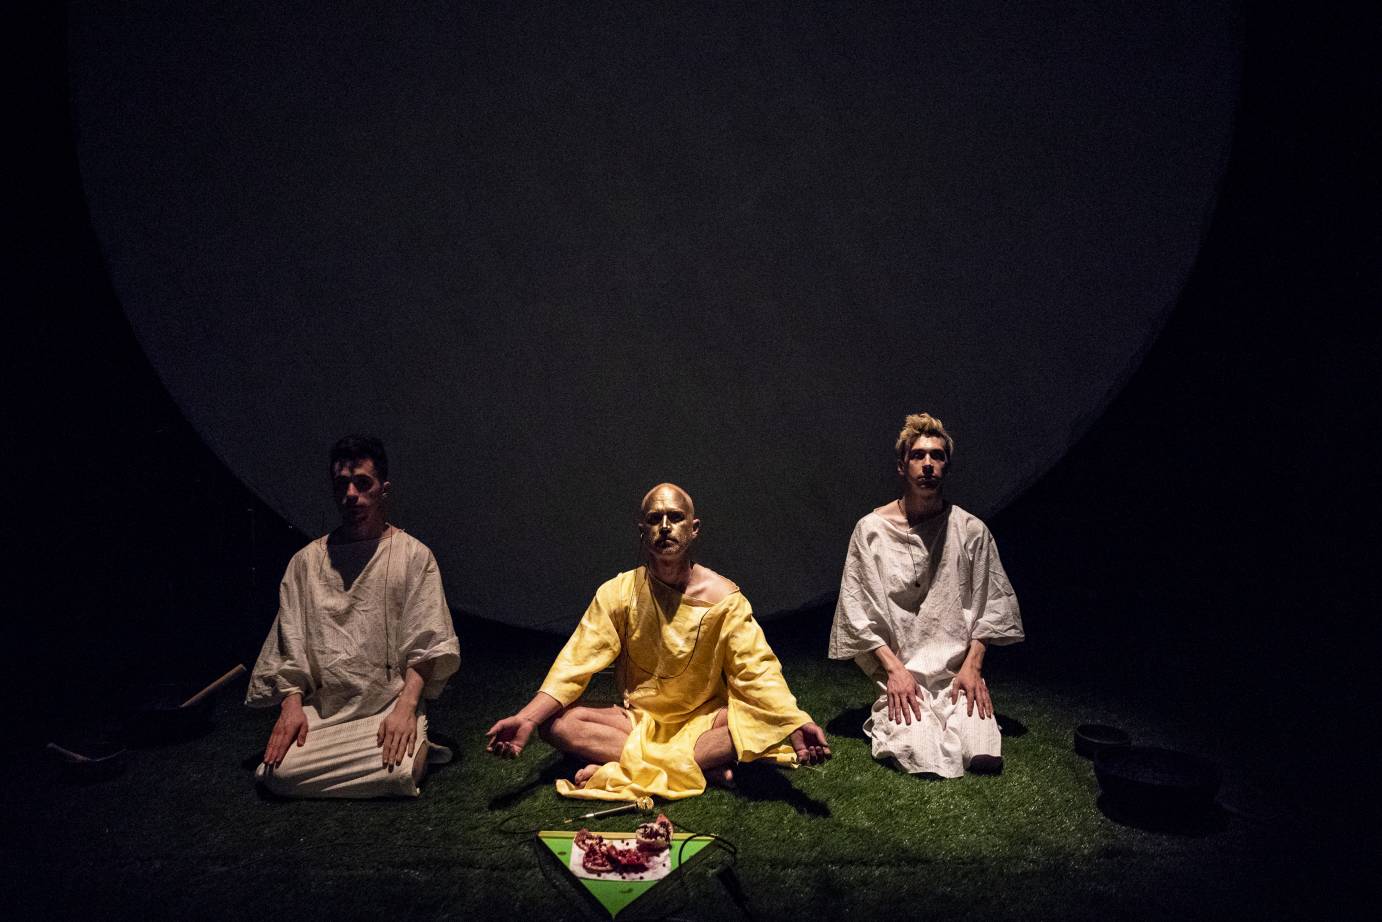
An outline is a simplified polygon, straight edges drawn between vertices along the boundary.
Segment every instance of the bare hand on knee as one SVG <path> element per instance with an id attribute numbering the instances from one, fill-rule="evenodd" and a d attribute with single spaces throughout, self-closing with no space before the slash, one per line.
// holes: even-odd
<path id="1" fill-rule="evenodd" d="M 415 750 L 417 718 L 415 710 L 400 701 L 384 719 L 380 722 L 376 737 L 376 745 L 382 749 L 382 764 L 389 771 L 401 764 L 405 755 L 411 757 Z"/>
<path id="2" fill-rule="evenodd" d="M 993 716 L 993 709 L 986 682 L 981 676 L 978 670 L 966 665 L 958 673 L 952 683 L 949 694 L 952 703 L 957 703 L 960 692 L 966 696 L 966 716 L 972 716 L 977 706 L 980 719 L 986 719 Z"/>
<path id="3" fill-rule="evenodd" d="M 279 767 L 294 740 L 299 747 L 304 746 L 308 731 L 308 723 L 301 703 L 302 699 L 300 693 L 287 696 L 282 702 L 279 718 L 276 722 L 263 755 L 263 764 L 275 768 Z"/>

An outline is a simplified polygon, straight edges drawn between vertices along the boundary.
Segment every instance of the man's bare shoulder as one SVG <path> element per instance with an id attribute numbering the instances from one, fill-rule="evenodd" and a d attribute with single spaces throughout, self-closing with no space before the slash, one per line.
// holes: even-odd
<path id="1" fill-rule="evenodd" d="M 697 564 L 693 572 L 693 578 L 687 588 L 686 595 L 692 598 L 712 604 L 717 604 L 739 590 L 738 586 L 730 580 L 705 566 Z"/>

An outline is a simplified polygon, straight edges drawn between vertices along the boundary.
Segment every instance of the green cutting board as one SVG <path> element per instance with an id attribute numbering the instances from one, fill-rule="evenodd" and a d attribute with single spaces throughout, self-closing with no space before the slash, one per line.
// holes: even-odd
<path id="1" fill-rule="evenodd" d="M 577 877 L 573 875 L 609 913 L 612 918 L 645 893 L 666 879 L 642 881 L 596 880 Z M 671 869 L 668 874 L 674 873 L 682 863 L 691 859 L 713 841 L 708 837 L 696 837 L 683 833 L 675 833 L 670 848 Z M 538 832 L 538 837 L 556 857 L 564 868 L 569 869 L 574 831 L 546 831 Z M 609 839 L 621 838 L 621 834 L 599 833 Z"/>

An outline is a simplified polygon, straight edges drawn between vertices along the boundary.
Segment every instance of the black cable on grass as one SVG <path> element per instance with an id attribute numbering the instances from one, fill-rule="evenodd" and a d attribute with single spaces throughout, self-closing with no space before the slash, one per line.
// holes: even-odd
<path id="1" fill-rule="evenodd" d="M 682 840 L 679 846 L 677 862 L 679 871 L 683 866 L 682 862 L 686 845 L 697 838 L 705 838 L 725 850 L 728 856 L 727 862 L 713 873 L 720 881 L 745 918 L 751 920 L 755 918 L 740 880 L 735 870 L 737 866 L 737 846 L 729 839 L 718 834 L 698 832 L 678 819 L 673 825 L 690 833 L 689 837 Z M 680 882 L 685 889 L 685 881 L 681 878 Z M 687 901 L 691 896 L 687 890 Z"/>
<path id="2" fill-rule="evenodd" d="M 684 855 L 685 846 L 696 839 L 705 839 L 721 843 L 731 857 L 731 865 L 737 864 L 737 847 L 727 838 L 717 834 L 697 832 L 680 820 L 673 822 L 673 826 L 690 833 L 689 837 L 681 841 L 678 851 L 678 865 L 680 865 Z"/>
<path id="3" fill-rule="evenodd" d="M 528 829 L 514 829 L 508 828 L 510 820 L 523 818 L 513 814 L 509 814 L 491 826 L 490 830 L 502 835 L 519 836 L 535 835 L 546 829 L 551 828 L 551 824 L 544 824 Z"/>

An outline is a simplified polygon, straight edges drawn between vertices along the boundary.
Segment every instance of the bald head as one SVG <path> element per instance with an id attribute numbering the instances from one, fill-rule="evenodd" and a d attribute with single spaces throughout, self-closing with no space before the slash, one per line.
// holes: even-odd
<path id="1" fill-rule="evenodd" d="M 668 482 L 656 485 L 645 494 L 640 506 L 640 512 L 647 512 L 652 504 L 670 501 L 681 503 L 689 519 L 694 517 L 694 502 L 688 493 L 676 484 Z"/>
<path id="2" fill-rule="evenodd" d="M 641 504 L 638 528 L 645 555 L 668 562 L 686 560 L 699 531 L 699 521 L 695 516 L 694 504 L 688 493 L 675 484 L 661 483 L 647 492 Z"/>

